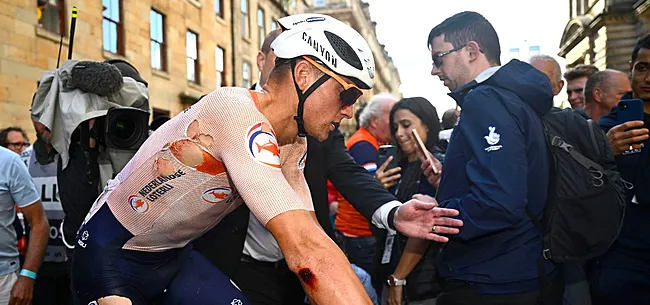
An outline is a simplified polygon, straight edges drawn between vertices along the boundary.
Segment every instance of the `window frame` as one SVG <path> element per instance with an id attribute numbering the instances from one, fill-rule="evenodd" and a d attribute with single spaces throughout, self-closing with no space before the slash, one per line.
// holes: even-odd
<path id="1" fill-rule="evenodd" d="M 264 9 L 260 7 L 258 7 L 257 13 L 257 17 L 258 21 L 257 21 L 259 44 L 259 49 L 261 49 L 264 40 L 266 35 L 266 26 L 265 22 L 266 18 Z M 260 12 L 262 17 L 260 22 Z"/>
<path id="2" fill-rule="evenodd" d="M 44 13 L 47 8 L 53 8 L 57 10 L 58 16 L 58 27 L 59 33 L 54 32 L 47 28 L 42 24 L 40 20 L 37 20 L 37 23 L 46 31 L 56 34 L 60 36 L 68 37 L 69 33 L 66 30 L 66 5 L 65 0 L 57 0 L 57 6 L 50 5 L 49 0 L 41 13 Z M 43 16 L 42 14 L 41 18 L 42 20 Z"/>
<path id="3" fill-rule="evenodd" d="M 225 79 L 226 79 L 226 75 L 225 71 L 226 65 L 226 50 L 220 46 L 216 44 L 215 51 L 215 68 L 217 79 L 218 81 L 219 79 L 221 84 L 217 83 L 217 87 L 223 87 L 227 86 Z M 217 50 L 221 50 L 221 53 L 222 69 L 220 72 L 218 65 L 218 61 Z"/>
<path id="4" fill-rule="evenodd" d="M 248 61 L 244 60 L 242 62 L 242 87 L 246 88 L 250 88 L 252 85 L 251 79 L 252 77 L 251 68 L 252 66 L 251 65 Z M 243 68 L 246 66 L 248 66 L 248 72 L 246 76 L 245 71 L 246 69 Z"/>
<path id="5" fill-rule="evenodd" d="M 250 5 L 249 0 L 240 0 L 240 19 L 241 17 L 240 24 L 240 29 L 242 32 L 242 37 L 246 38 L 250 38 L 251 33 L 250 28 L 250 11 L 249 7 Z M 246 5 L 241 5 L 245 2 Z"/>
<path id="6" fill-rule="evenodd" d="M 124 55 L 125 50 L 124 41 L 123 6 L 123 0 L 116 0 L 118 5 L 118 16 L 119 20 L 117 22 L 109 17 L 104 16 L 104 9 L 102 12 L 102 38 L 104 37 L 104 34 L 107 29 L 104 26 L 104 21 L 115 24 L 116 26 L 116 53 L 108 49 L 104 44 L 104 39 L 102 39 L 102 45 L 104 51 L 119 55 Z"/>
<path id="7" fill-rule="evenodd" d="M 277 29 L 278 27 L 277 20 L 274 18 L 272 18 L 271 29 L 271 31 L 273 31 Z"/>
<path id="8" fill-rule="evenodd" d="M 150 26 L 150 53 L 151 59 L 150 63 L 152 69 L 160 71 L 167 71 L 167 56 L 166 33 L 166 15 L 159 11 L 151 7 L 150 12 L 150 23 L 149 21 Z M 158 41 L 152 36 L 153 30 L 152 32 L 153 24 L 151 18 L 152 12 L 157 14 L 161 16 L 161 27 L 162 41 Z M 153 50 L 151 47 L 152 43 L 157 43 L 159 46 L 161 51 L 160 58 L 160 69 L 154 67 L 152 62 L 153 60 Z"/>
<path id="9" fill-rule="evenodd" d="M 224 18 L 224 14 L 223 1 L 221 0 L 214 0 L 214 6 L 213 6 L 215 10 L 215 15 L 221 18 Z"/>
<path id="10" fill-rule="evenodd" d="M 201 84 L 200 79 L 200 53 L 199 34 L 195 32 L 190 29 L 187 29 L 186 34 L 186 66 L 188 59 L 192 59 L 193 63 L 194 71 L 194 79 L 189 79 L 189 73 L 187 73 L 186 79 L 191 82 L 195 84 L 200 85 Z M 189 40 L 188 38 L 189 34 L 194 34 L 195 38 L 196 58 L 191 58 L 187 51 Z"/>

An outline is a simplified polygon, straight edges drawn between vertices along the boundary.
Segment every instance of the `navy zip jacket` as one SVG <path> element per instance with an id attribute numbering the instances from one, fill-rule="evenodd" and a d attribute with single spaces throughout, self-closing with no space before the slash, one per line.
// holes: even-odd
<path id="1" fill-rule="evenodd" d="M 633 184 L 634 188 L 627 191 L 627 203 L 623 227 L 617 240 L 608 251 L 608 252 L 598 259 L 598 264 L 607 267 L 634 270 L 642 272 L 650 272 L 650 144 L 650 140 L 646 140 L 642 149 L 631 152 L 627 152 L 615 157 L 618 169 L 623 179 Z M 598 122 L 605 132 L 618 124 L 618 110 L 615 106 L 611 113 L 600 118 Z M 645 113 L 644 118 L 644 128 L 650 128 L 650 114 Z M 632 94 L 628 93 L 621 99 L 632 99 Z"/>
<path id="2" fill-rule="evenodd" d="M 506 65 L 485 70 L 475 80 L 450 94 L 462 108 L 461 118 L 450 139 L 437 198 L 441 206 L 457 210 L 461 213 L 457 218 L 465 222 L 458 235 L 451 235 L 438 260 L 437 267 L 442 278 L 469 281 L 482 293 L 517 293 L 539 289 L 538 263 L 541 257 L 542 245 L 541 234 L 536 229 L 526 213 L 526 206 L 541 219 L 546 201 L 550 167 L 548 150 L 540 116 L 549 112 L 553 102 L 553 95 L 548 77 L 530 65 L 517 60 L 513 60 Z"/>

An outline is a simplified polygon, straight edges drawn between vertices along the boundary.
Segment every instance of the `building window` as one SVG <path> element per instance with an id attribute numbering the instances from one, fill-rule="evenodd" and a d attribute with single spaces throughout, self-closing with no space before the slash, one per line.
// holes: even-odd
<path id="1" fill-rule="evenodd" d="M 48 31 L 55 33 L 59 35 L 65 35 L 65 7 L 64 0 L 40 0 L 36 2 L 38 6 L 37 15 L 40 28 L 41 27 Z"/>
<path id="2" fill-rule="evenodd" d="M 103 49 L 106 51 L 117 54 L 124 54 L 123 41 L 123 33 L 121 19 L 121 0 L 102 0 L 103 10 Z"/>
<path id="3" fill-rule="evenodd" d="M 529 57 L 532 57 L 540 54 L 540 46 L 529 46 Z"/>
<path id="4" fill-rule="evenodd" d="M 325 4 L 325 0 L 315 0 L 315 6 L 324 6 Z"/>
<path id="5" fill-rule="evenodd" d="M 187 68 L 187 79 L 192 82 L 198 84 L 200 83 L 199 67 L 199 53 L 198 38 L 198 34 L 188 30 L 186 36 L 186 46 Z"/>
<path id="6" fill-rule="evenodd" d="M 241 22 L 241 29 L 242 37 L 249 37 L 249 33 L 248 29 L 249 25 L 248 2 L 248 0 L 241 0 Z"/>
<path id="7" fill-rule="evenodd" d="M 221 47 L 217 46 L 215 49 L 215 53 L 216 73 L 216 86 L 219 87 L 225 86 L 225 53 L 223 49 Z"/>
<path id="8" fill-rule="evenodd" d="M 519 57 L 519 48 L 510 48 L 509 52 L 511 60 L 512 59 L 518 59 Z"/>
<path id="9" fill-rule="evenodd" d="M 242 69 L 242 77 L 243 81 L 242 85 L 244 88 L 248 88 L 251 86 L 250 79 L 250 64 L 246 63 L 248 62 L 243 62 Z"/>
<path id="10" fill-rule="evenodd" d="M 223 18 L 223 2 L 220 0 L 214 0 L 214 7 L 216 15 Z"/>
<path id="11" fill-rule="evenodd" d="M 151 55 L 151 64 L 152 68 L 163 71 L 167 71 L 166 62 L 166 56 L 165 33 L 164 15 L 154 10 L 150 10 L 150 33 Z"/>
<path id="12" fill-rule="evenodd" d="M 275 20 L 273 20 L 271 24 L 271 31 L 275 31 L 277 28 L 277 21 Z"/>
<path id="13" fill-rule="evenodd" d="M 264 12 L 260 7 L 257 12 L 258 28 L 259 45 L 259 49 L 263 48 L 262 47 L 263 41 L 265 38 L 266 34 L 265 23 Z"/>

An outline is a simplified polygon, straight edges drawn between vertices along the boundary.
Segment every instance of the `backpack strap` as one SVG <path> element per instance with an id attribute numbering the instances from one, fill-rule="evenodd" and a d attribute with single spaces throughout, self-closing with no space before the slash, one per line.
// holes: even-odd
<path id="1" fill-rule="evenodd" d="M 561 138 L 555 135 L 549 134 L 550 141 L 551 146 L 557 147 L 565 151 L 577 162 L 586 169 L 594 169 L 598 171 L 603 172 L 604 170 L 601 165 L 600 165 L 574 150 L 573 146 L 567 143 Z M 590 123 L 590 131 L 592 138 L 592 142 L 596 143 L 595 137 L 592 126 Z M 594 148 L 598 148 L 597 144 Z"/>

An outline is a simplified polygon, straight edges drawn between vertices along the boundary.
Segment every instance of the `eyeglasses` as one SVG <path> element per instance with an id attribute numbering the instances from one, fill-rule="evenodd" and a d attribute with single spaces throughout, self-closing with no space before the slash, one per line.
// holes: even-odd
<path id="1" fill-rule="evenodd" d="M 440 68 L 443 63 L 442 60 L 443 57 L 447 55 L 460 50 L 464 48 L 467 44 L 465 44 L 457 48 L 439 53 L 432 56 L 433 64 L 434 65 L 438 68 Z"/>
<path id="2" fill-rule="evenodd" d="M 351 106 L 356 102 L 358 98 L 362 96 L 363 94 L 362 90 L 354 84 L 348 83 L 336 74 L 333 72 L 309 57 L 304 56 L 302 57 L 321 71 L 329 76 L 335 80 L 343 86 L 344 90 L 340 94 L 340 100 L 343 107 Z"/>
<path id="3" fill-rule="evenodd" d="M 29 147 L 31 144 L 28 142 L 11 142 L 7 143 L 7 146 L 11 146 L 16 148 Z"/>

